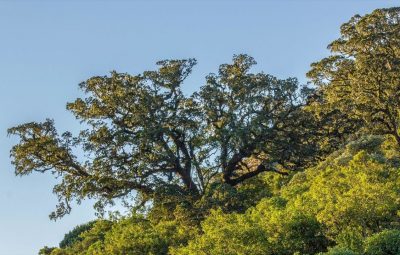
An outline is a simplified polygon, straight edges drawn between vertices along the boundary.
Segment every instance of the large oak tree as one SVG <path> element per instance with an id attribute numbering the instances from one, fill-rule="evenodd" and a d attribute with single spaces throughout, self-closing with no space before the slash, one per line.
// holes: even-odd
<path id="1" fill-rule="evenodd" d="M 246 55 L 236 55 L 232 64 L 221 65 L 217 74 L 211 74 L 206 77 L 206 84 L 197 92 L 190 96 L 183 94 L 181 87 L 196 63 L 195 59 L 159 61 L 159 69 L 136 75 L 113 72 L 108 76 L 95 76 L 80 84 L 85 96 L 67 104 L 67 109 L 72 112 L 82 124 L 82 131 L 75 136 L 69 132 L 60 134 L 56 131 L 53 120 L 26 123 L 9 129 L 9 133 L 18 136 L 21 141 L 10 150 L 17 175 L 27 175 L 33 172 L 52 172 L 61 181 L 53 188 L 60 202 L 52 216 L 54 218 L 62 216 L 71 210 L 70 202 L 90 198 L 96 198 L 98 209 L 117 198 L 131 199 L 135 195 L 142 202 L 172 191 L 177 197 L 189 196 L 195 200 L 201 197 L 212 182 L 218 181 L 235 186 L 263 172 L 271 171 L 283 174 L 309 165 L 318 150 L 310 116 L 302 110 L 308 88 L 301 89 L 296 79 L 292 78 L 281 80 L 263 73 L 251 73 L 250 69 L 255 63 L 254 59 Z"/>

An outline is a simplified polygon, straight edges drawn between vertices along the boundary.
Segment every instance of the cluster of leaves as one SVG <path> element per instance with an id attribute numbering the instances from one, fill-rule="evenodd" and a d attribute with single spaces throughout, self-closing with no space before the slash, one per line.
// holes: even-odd
<path id="1" fill-rule="evenodd" d="M 82 241 L 82 239 L 80 236 L 80 234 L 87 231 L 91 229 L 95 223 L 95 221 L 91 221 L 91 222 L 77 226 L 71 231 L 66 234 L 65 233 L 64 239 L 60 242 L 59 247 L 62 248 L 68 247 L 77 242 Z"/>
<path id="2" fill-rule="evenodd" d="M 319 89 L 318 93 L 320 97 L 315 103 L 318 111 L 324 113 L 338 110 L 346 114 L 355 121 L 361 122 L 363 131 L 370 133 L 392 135 L 400 144 L 400 23 L 400 7 L 385 9 L 378 9 L 364 16 L 356 15 L 348 22 L 341 26 L 341 37 L 331 43 L 328 47 L 331 51 L 332 55 L 312 64 L 312 68 L 307 75 Z"/>
<path id="3" fill-rule="evenodd" d="M 95 222 L 91 229 L 79 234 L 79 240 L 65 247 L 55 248 L 43 248 L 39 254 L 64 255 L 77 255 L 90 254 L 94 255 L 107 254 L 118 254 L 123 255 L 130 254 L 134 255 L 151 254 L 167 254 L 169 248 L 187 243 L 197 233 L 198 229 L 191 220 L 179 214 L 177 209 L 173 220 L 163 219 L 162 221 L 143 217 L 143 215 L 136 214 L 126 217 L 115 222 L 102 220 Z"/>

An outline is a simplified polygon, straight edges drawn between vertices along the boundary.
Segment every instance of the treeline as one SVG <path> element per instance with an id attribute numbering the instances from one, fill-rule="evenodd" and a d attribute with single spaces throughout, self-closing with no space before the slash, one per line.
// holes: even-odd
<path id="1" fill-rule="evenodd" d="M 122 254 L 205 254 L 281 255 L 302 254 L 361 255 L 400 254 L 400 24 L 400 7 L 376 10 L 364 16 L 356 15 L 341 27 L 341 36 L 330 44 L 331 55 L 313 64 L 307 75 L 312 84 L 301 87 L 295 78 L 280 79 L 264 73 L 250 73 L 255 60 L 247 55 L 234 56 L 232 64 L 222 64 L 217 73 L 208 75 L 204 86 L 188 97 L 180 88 L 196 63 L 195 59 L 159 61 L 159 69 L 136 75 L 112 72 L 110 76 L 95 76 L 80 84 L 86 96 L 66 105 L 85 128 L 77 135 L 67 132 L 58 134 L 53 121 L 27 123 L 9 129 L 9 133 L 19 137 L 21 142 L 12 148 L 11 154 L 17 175 L 27 175 L 36 172 L 51 172 L 61 180 L 53 189 L 60 202 L 51 217 L 55 219 L 69 213 L 72 203 L 87 198 L 95 199 L 98 212 L 102 215 L 105 207 L 120 199 L 130 208 L 131 215 L 110 220 L 100 219 L 78 227 L 68 233 L 57 248 L 43 248 L 38 254 Z"/>

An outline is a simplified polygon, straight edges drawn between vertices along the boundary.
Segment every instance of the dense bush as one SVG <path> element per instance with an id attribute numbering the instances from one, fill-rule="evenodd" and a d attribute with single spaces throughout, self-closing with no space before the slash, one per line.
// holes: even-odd
<path id="1" fill-rule="evenodd" d="M 325 253 L 319 253 L 322 255 L 322 254 L 327 255 L 359 255 L 359 253 L 357 253 L 351 250 L 346 248 L 335 247 L 330 249 L 329 250 L 329 251 Z"/>
<path id="2" fill-rule="evenodd" d="M 84 232 L 90 230 L 93 226 L 95 222 L 96 221 L 93 221 L 77 226 L 71 231 L 66 234 L 65 233 L 64 239 L 60 242 L 59 247 L 61 248 L 65 248 L 75 243 L 75 242 L 82 241 L 82 238 L 79 236 Z"/>
<path id="3" fill-rule="evenodd" d="M 372 236 L 366 239 L 365 244 L 365 255 L 400 255 L 400 230 L 385 230 Z"/>
<path id="4" fill-rule="evenodd" d="M 392 147 L 391 141 L 378 136 L 369 136 L 352 143 L 341 151 L 336 153 L 316 167 L 294 176 L 289 184 L 282 188 L 280 195 L 264 199 L 255 207 L 242 214 L 233 213 L 225 214 L 220 211 L 215 211 L 203 222 L 202 227 L 203 234 L 189 242 L 188 246 L 174 252 L 173 254 L 292 254 L 296 252 L 303 254 L 314 254 L 327 249 L 328 245 L 338 244 L 344 247 L 330 250 L 329 254 L 345 254 L 362 250 L 363 239 L 379 231 L 383 228 L 398 224 L 399 220 L 398 212 L 400 208 L 398 201 L 400 194 L 397 186 L 400 181 L 400 174 L 397 167 L 398 159 L 398 154 Z"/>

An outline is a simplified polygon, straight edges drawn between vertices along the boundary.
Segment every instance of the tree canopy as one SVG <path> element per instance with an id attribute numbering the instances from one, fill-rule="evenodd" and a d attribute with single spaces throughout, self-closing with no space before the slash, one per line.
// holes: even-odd
<path id="1" fill-rule="evenodd" d="M 394 136 L 400 145 L 400 20 L 400 7 L 385 9 L 378 9 L 364 16 L 356 15 L 341 26 L 341 37 L 331 43 L 328 47 L 331 51 L 332 55 L 313 64 L 308 76 L 319 89 L 319 93 L 323 95 L 323 100 L 321 104 L 325 112 L 329 109 L 336 109 L 348 114 L 353 118 L 363 122 L 363 128 L 367 133 L 386 134 Z"/>
<path id="2" fill-rule="evenodd" d="M 260 173 L 270 171 L 282 174 L 309 166 L 318 151 L 310 120 L 312 116 L 301 109 L 310 90 L 306 87 L 301 88 L 295 78 L 281 80 L 263 73 L 251 73 L 250 68 L 257 63 L 248 55 L 238 55 L 233 57 L 233 63 L 221 65 L 217 74 L 211 74 L 206 77 L 206 84 L 190 97 L 182 92 L 182 85 L 196 63 L 195 59 L 158 61 L 159 69 L 134 76 L 124 73 L 112 72 L 110 76 L 95 76 L 79 84 L 86 96 L 67 104 L 67 109 L 73 113 L 83 126 L 82 132 L 75 136 L 71 132 L 57 133 L 53 120 L 27 123 L 9 129 L 9 133 L 20 137 L 20 143 L 12 148 L 11 152 L 17 175 L 25 175 L 35 172 L 50 172 L 61 177 L 61 182 L 53 188 L 61 201 L 52 217 L 62 216 L 70 211 L 70 202 L 88 197 L 97 199 L 99 208 L 117 198 L 130 198 L 135 190 L 141 202 L 172 192 L 179 197 L 188 197 L 195 200 L 202 196 L 211 183 L 220 180 L 228 185 L 235 186 Z"/>

